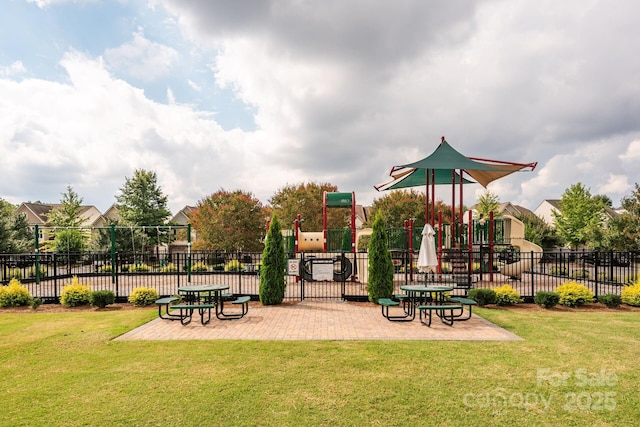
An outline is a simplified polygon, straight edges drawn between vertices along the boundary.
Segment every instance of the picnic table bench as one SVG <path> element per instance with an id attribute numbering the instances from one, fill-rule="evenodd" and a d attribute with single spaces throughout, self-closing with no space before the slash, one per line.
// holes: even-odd
<path id="1" fill-rule="evenodd" d="M 436 311 L 437 316 L 441 319 L 441 321 L 449 326 L 452 326 L 455 318 L 454 314 L 454 310 L 462 310 L 462 305 L 452 304 L 441 304 L 439 305 L 420 305 L 417 307 L 420 312 L 420 322 L 425 325 L 430 327 L 432 320 L 432 312 Z"/>
<path id="2" fill-rule="evenodd" d="M 239 319 L 245 316 L 248 312 L 248 307 L 250 300 L 250 296 L 239 296 L 234 299 L 230 301 L 232 305 L 240 306 L 241 310 L 240 312 L 232 313 L 224 313 L 224 299 L 221 301 L 219 309 L 216 310 L 216 317 L 221 320 Z M 233 298 L 233 295 L 231 295 L 229 299 Z"/>
<path id="3" fill-rule="evenodd" d="M 158 307 L 158 314 L 161 319 L 170 320 L 181 320 L 180 316 L 169 313 L 169 307 L 173 302 L 181 300 L 179 297 L 170 296 L 172 297 L 166 297 L 160 298 L 154 302 Z M 164 306 L 165 313 L 163 316 L 162 310 Z"/>
<path id="4" fill-rule="evenodd" d="M 391 321 L 412 321 L 415 317 L 415 313 L 408 313 L 403 309 L 403 315 L 389 315 L 389 307 L 399 306 L 401 302 L 388 298 L 378 298 L 378 303 L 381 307 L 383 317 Z"/>
<path id="5" fill-rule="evenodd" d="M 171 310 L 172 309 L 181 311 L 179 317 L 182 325 L 187 325 L 192 321 L 193 313 L 197 309 L 201 319 L 201 324 L 205 325 L 209 323 L 211 319 L 211 309 L 216 307 L 216 303 L 206 303 L 202 304 L 198 303 L 199 304 L 185 304 L 175 305 L 171 306 Z M 205 313 L 207 315 L 205 318 Z"/>
<path id="6" fill-rule="evenodd" d="M 448 300 L 451 302 L 457 303 L 463 306 L 466 306 L 468 311 L 468 316 L 462 317 L 463 314 L 462 311 L 458 314 L 454 316 L 454 320 L 458 321 L 462 321 L 469 320 L 472 315 L 472 306 L 477 306 L 477 302 L 475 300 L 465 297 L 452 297 Z"/>

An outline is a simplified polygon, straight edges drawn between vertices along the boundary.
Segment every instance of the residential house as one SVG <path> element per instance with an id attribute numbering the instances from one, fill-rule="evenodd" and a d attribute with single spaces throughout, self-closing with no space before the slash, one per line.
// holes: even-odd
<path id="1" fill-rule="evenodd" d="M 25 214 L 27 219 L 28 224 L 32 227 L 38 226 L 39 230 L 39 244 L 49 239 L 51 235 L 48 223 L 48 216 L 53 209 L 61 207 L 63 204 L 50 204 L 28 203 L 22 203 L 17 209 L 17 214 Z M 78 216 L 82 219 L 80 226 L 88 228 L 104 226 L 105 222 L 105 218 L 95 206 L 88 205 L 80 207 L 80 211 Z"/>
<path id="2" fill-rule="evenodd" d="M 546 199 L 535 209 L 534 213 L 541 218 L 548 224 L 555 227 L 555 219 L 552 212 L 561 213 L 560 204 L 560 200 L 556 199 Z M 624 209 L 618 208 L 617 209 L 611 208 L 606 208 L 604 220 L 606 220 L 617 217 L 624 212 Z"/>
<path id="3" fill-rule="evenodd" d="M 188 248 L 188 243 L 186 230 L 182 229 L 176 229 L 174 232 L 175 239 L 171 244 L 169 250 L 171 253 L 180 252 L 187 252 Z M 190 206 L 186 206 L 182 209 L 171 218 L 170 223 L 172 224 L 185 226 L 191 223 L 189 215 L 197 208 Z M 196 242 L 197 236 L 196 231 L 191 227 L 191 243 Z"/>
<path id="4" fill-rule="evenodd" d="M 553 212 L 559 213 L 560 209 L 559 205 L 560 201 L 559 199 L 544 199 L 540 204 L 534 211 L 535 214 L 542 219 L 549 225 L 554 226 L 555 222 Z"/>
<path id="5" fill-rule="evenodd" d="M 371 207 L 356 204 L 355 211 L 355 223 L 356 229 L 362 229 L 364 224 L 370 219 Z"/>

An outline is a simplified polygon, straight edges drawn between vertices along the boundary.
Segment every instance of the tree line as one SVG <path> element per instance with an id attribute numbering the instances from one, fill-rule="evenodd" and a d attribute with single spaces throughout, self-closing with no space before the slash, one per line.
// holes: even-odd
<path id="1" fill-rule="evenodd" d="M 275 215 L 284 229 L 291 228 L 297 215 L 301 215 L 304 221 L 300 227 L 305 231 L 322 231 L 323 193 L 339 191 L 337 186 L 330 183 L 304 182 L 284 186 L 276 191 L 265 206 L 249 191 L 220 189 L 200 199 L 188 216 L 197 237 L 193 245 L 193 250 L 263 251 L 267 222 Z M 534 215 L 518 215 L 525 224 L 525 238 L 547 249 L 567 246 L 574 249 L 581 247 L 597 250 L 640 250 L 640 188 L 637 183 L 633 192 L 620 201 L 624 212 L 611 218 L 607 217 L 607 210 L 612 208 L 612 201 L 604 195 L 593 195 L 580 182 L 569 187 L 562 196 L 559 212 L 554 213 L 555 227 Z M 118 212 L 118 218 L 109 220 L 108 224 L 117 226 L 115 241 L 116 251 L 140 250 L 161 243 L 168 243 L 177 238 L 186 239 L 184 235 L 174 235 L 161 226 L 178 225 L 170 223 L 171 213 L 167 207 L 168 199 L 158 184 L 156 172 L 139 169 L 130 177 L 126 177 L 114 204 Z M 112 238 L 110 229 L 100 229 L 96 235 L 80 229 L 85 220 L 80 215 L 83 199 L 68 185 L 59 203 L 47 216 L 47 227 L 60 227 L 52 241 L 46 242 L 43 250 L 62 252 L 91 250 L 100 251 L 110 250 Z M 394 190 L 373 201 L 365 226 L 372 226 L 373 221 L 379 214 L 386 227 L 402 227 L 406 219 L 413 218 L 415 228 L 424 227 L 426 198 L 423 192 L 412 190 Z M 33 238 L 25 216 L 16 214 L 16 207 L 0 198 L 0 253 L 18 253 L 33 250 Z M 350 208 L 333 208 L 328 210 L 328 228 L 337 229 L 349 227 Z M 478 200 L 475 206 L 477 213 L 487 216 L 490 211 L 496 212 L 499 204 L 498 197 L 487 190 Z M 442 211 L 445 224 L 451 222 L 452 215 L 450 206 L 438 199 L 435 203 L 435 211 Z"/>

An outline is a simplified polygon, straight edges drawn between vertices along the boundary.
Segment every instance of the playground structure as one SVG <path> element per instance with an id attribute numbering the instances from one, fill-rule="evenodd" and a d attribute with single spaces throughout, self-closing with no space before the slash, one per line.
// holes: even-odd
<path id="1" fill-rule="evenodd" d="M 478 271 L 473 264 L 481 264 L 481 270 L 489 275 L 489 280 L 493 281 L 496 252 L 514 252 L 514 248 L 523 253 L 533 252 L 534 256 L 526 259 L 508 263 L 499 267 L 499 272 L 510 278 L 519 279 L 523 272 L 531 269 L 542 257 L 542 248 L 524 239 L 524 224 L 514 217 L 507 215 L 495 219 L 492 212 L 488 220 L 483 218 L 474 219 L 470 211 L 467 223 L 445 224 L 442 220 L 442 212 L 438 212 L 438 221 L 434 223 L 436 251 L 438 255 L 438 274 L 447 273 L 471 275 Z M 323 197 L 323 231 L 301 231 L 300 226 L 302 219 L 299 214 L 295 219 L 293 231 L 283 230 L 284 235 L 292 240 L 288 246 L 296 253 L 304 253 L 301 274 L 305 280 L 323 280 L 367 282 L 368 268 L 368 257 L 355 257 L 360 239 L 371 234 L 371 228 L 356 229 L 355 218 L 356 201 L 354 193 L 336 193 L 324 192 Z M 414 219 L 404 220 L 404 228 L 387 230 L 390 250 L 409 254 L 405 259 L 393 259 L 399 269 L 407 271 L 413 281 L 414 268 L 413 260 L 422 237 L 420 228 L 414 228 Z M 351 208 L 350 228 L 331 230 L 327 228 L 327 211 L 331 208 Z M 445 263 L 449 264 L 447 269 L 443 268 Z M 457 262 L 453 262 L 452 258 L 457 258 Z"/>
<path id="2" fill-rule="evenodd" d="M 510 228 L 509 237 L 510 245 L 519 249 L 520 253 L 533 253 L 532 257 L 506 264 L 500 268 L 500 273 L 505 276 L 512 278 L 520 279 L 522 273 L 529 270 L 542 259 L 543 249 L 539 246 L 531 242 L 524 239 L 525 233 L 525 227 L 522 221 L 505 214 L 504 219 L 508 220 Z"/>

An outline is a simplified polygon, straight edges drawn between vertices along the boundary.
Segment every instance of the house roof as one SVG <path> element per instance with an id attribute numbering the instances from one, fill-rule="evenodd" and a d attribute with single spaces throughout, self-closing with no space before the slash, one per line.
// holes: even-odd
<path id="1" fill-rule="evenodd" d="M 26 210 L 30 212 L 36 220 L 38 225 L 45 225 L 48 220 L 48 216 L 52 210 L 64 206 L 61 204 L 49 204 L 27 203 L 22 203 L 20 207 L 18 207 L 18 211 Z M 92 225 L 102 217 L 100 212 L 94 205 L 85 205 L 80 207 L 78 217 L 83 218 L 83 225 L 88 226 Z"/>
<path id="2" fill-rule="evenodd" d="M 509 202 L 499 204 L 498 211 L 504 213 L 506 212 L 510 214 L 523 215 L 535 215 L 534 212 L 520 205 L 516 205 Z"/>
<path id="3" fill-rule="evenodd" d="M 189 218 L 190 213 L 197 209 L 195 208 L 197 207 L 189 206 L 187 205 L 172 217 L 171 220 L 172 223 L 184 224 L 189 222 L 190 220 L 190 216 Z"/>
<path id="4" fill-rule="evenodd" d="M 356 204 L 355 211 L 355 215 L 362 223 L 366 223 L 368 220 L 370 216 L 371 212 L 371 207 L 369 206 L 365 206 Z"/>
<path id="5" fill-rule="evenodd" d="M 560 199 L 546 199 L 542 202 L 544 203 L 545 202 L 549 204 L 554 208 L 559 211 L 560 209 Z"/>

